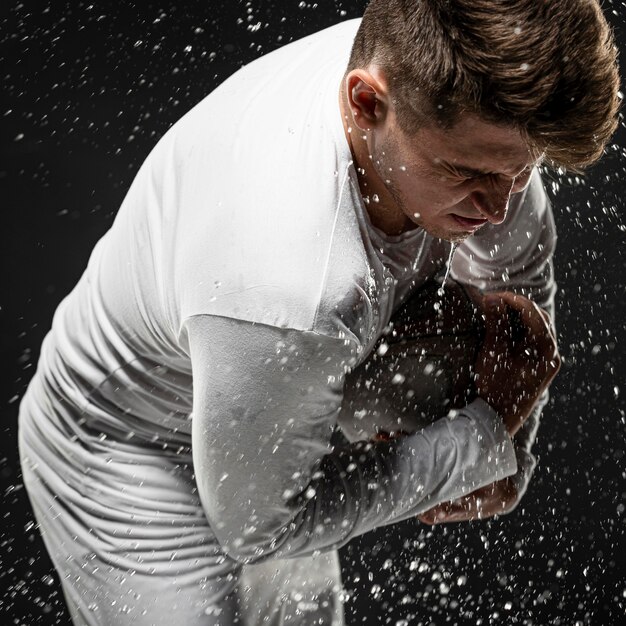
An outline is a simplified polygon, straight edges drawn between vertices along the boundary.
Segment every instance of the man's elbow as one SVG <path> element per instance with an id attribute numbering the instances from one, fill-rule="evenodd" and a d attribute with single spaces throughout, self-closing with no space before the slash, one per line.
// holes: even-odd
<path id="1" fill-rule="evenodd" d="M 240 511 L 217 519 L 213 516 L 207 515 L 208 520 L 218 543 L 224 554 L 238 563 L 244 564 L 259 563 L 276 557 L 276 553 L 284 544 L 288 534 L 290 523 L 261 523 L 252 516 L 244 514 Z"/>

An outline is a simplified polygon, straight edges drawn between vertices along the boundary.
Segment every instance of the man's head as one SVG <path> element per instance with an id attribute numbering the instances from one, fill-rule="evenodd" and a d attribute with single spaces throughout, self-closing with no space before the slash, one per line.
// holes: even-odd
<path id="1" fill-rule="evenodd" d="M 595 0 L 372 0 L 366 11 L 354 43 L 345 83 L 346 104 L 352 115 L 352 122 L 365 133 L 353 134 L 352 143 L 365 141 L 375 173 L 408 219 L 422 225 L 433 234 L 450 239 L 461 239 L 473 231 L 471 222 L 459 223 L 456 217 L 475 218 L 496 222 L 503 220 L 509 195 L 524 188 L 533 165 L 542 160 L 571 169 L 581 169 L 597 160 L 616 127 L 619 101 L 616 53 L 610 30 Z"/>
<path id="2" fill-rule="evenodd" d="M 375 65 L 385 73 L 401 129 L 409 135 L 426 122 L 435 122 L 449 129 L 462 113 L 473 113 L 488 121 L 518 127 L 547 159 L 559 165 L 572 168 L 584 167 L 597 159 L 616 126 L 618 76 L 615 49 L 609 28 L 596 0 L 390 0 L 372 0 L 365 13 L 353 46 L 348 70 Z"/>

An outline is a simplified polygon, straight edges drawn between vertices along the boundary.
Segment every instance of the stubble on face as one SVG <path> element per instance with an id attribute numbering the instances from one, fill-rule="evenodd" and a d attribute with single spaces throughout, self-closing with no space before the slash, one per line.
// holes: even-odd
<path id="1" fill-rule="evenodd" d="M 496 224 L 502 223 L 506 216 L 506 205 L 511 194 L 521 192 L 529 182 L 532 169 L 540 160 L 542 155 L 530 148 L 518 130 L 493 124 L 469 114 L 459 120 L 453 131 L 444 131 L 435 127 L 423 127 L 412 137 L 404 135 L 397 124 L 388 125 L 383 141 L 373 148 L 373 164 L 378 178 L 396 211 L 406 219 L 406 226 L 401 232 L 420 226 L 433 237 L 460 244 L 483 227 L 465 223 L 461 220 L 476 220 Z"/>
<path id="2" fill-rule="evenodd" d="M 473 233 L 465 231 L 453 231 L 433 223 L 421 214 L 414 211 L 412 212 L 411 205 L 415 205 L 410 200 L 404 197 L 400 189 L 395 185 L 391 179 L 384 181 L 389 192 L 397 206 L 404 215 L 410 216 L 410 220 L 414 223 L 416 228 L 420 227 L 433 237 L 457 244 L 462 243 Z M 428 211 L 429 215 L 433 211 Z"/>
<path id="3" fill-rule="evenodd" d="M 404 232 L 420 227 L 433 237 L 457 244 L 466 240 L 473 233 L 466 231 L 455 231 L 434 223 L 439 217 L 435 207 L 424 207 L 423 214 L 414 209 L 420 202 L 421 198 L 407 198 L 400 185 L 394 181 L 400 176 L 410 176 L 411 172 L 416 176 L 424 176 L 419 163 L 414 163 L 404 157 L 399 142 L 392 134 L 384 144 L 377 146 L 372 157 L 372 164 L 378 176 L 395 204 L 395 211 L 399 210 L 406 218 L 406 227 L 401 231 Z"/>
<path id="4" fill-rule="evenodd" d="M 503 187 L 510 180 L 515 181 L 520 173 L 532 166 L 529 149 L 518 130 L 493 124 L 470 113 L 462 116 L 452 129 L 443 129 L 435 125 L 423 125 L 410 135 L 403 133 L 384 89 L 374 95 L 378 83 L 375 76 L 360 92 L 355 91 L 359 85 L 354 85 L 352 93 L 362 96 L 351 102 L 347 91 L 340 91 L 340 106 L 344 119 L 344 129 L 356 168 L 360 190 L 372 224 L 389 235 L 397 235 L 420 227 L 433 237 L 456 243 L 462 242 L 488 222 L 495 224 L 502 223 L 506 215 Z"/>

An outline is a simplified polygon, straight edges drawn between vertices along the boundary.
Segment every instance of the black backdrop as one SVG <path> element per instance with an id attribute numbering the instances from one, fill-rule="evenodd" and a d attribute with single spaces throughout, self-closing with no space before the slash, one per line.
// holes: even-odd
<path id="1" fill-rule="evenodd" d="M 143 2 L 55 2 L 6 0 L 1 4 L 0 61 L 2 68 L 0 195 L 2 206 L 1 374 L 0 378 L 2 507 L 0 511 L 0 624 L 69 624 L 58 582 L 39 537 L 22 484 L 16 449 L 16 420 L 19 401 L 33 373 L 43 339 L 57 305 L 81 275 L 93 245 L 108 228 L 135 173 L 152 146 L 172 123 L 241 65 L 285 43 L 362 12 L 365 1 L 320 0 L 314 3 L 290 0 Z M 546 173 L 560 234 L 556 270 L 560 288 L 557 308 L 559 339 L 565 362 L 546 409 L 536 449 L 540 460 L 527 496 L 513 514 L 497 520 L 431 529 L 409 521 L 356 539 L 341 551 L 345 582 L 351 596 L 346 605 L 349 624 L 595 624 L 603 626 L 626 623 L 625 528 L 626 480 L 625 453 L 624 302 L 626 281 L 623 179 L 626 162 L 626 132 L 621 127 L 603 162 L 582 178 Z M 622 53 L 626 48 L 625 8 L 618 0 L 604 0 L 604 10 L 615 28 Z"/>

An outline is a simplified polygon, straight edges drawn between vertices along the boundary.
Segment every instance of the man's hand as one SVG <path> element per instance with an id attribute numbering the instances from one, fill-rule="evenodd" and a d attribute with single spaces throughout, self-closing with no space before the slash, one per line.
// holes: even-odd
<path id="1" fill-rule="evenodd" d="M 512 437 L 528 416 L 542 393 L 548 386 L 560 368 L 560 361 L 554 331 L 548 314 L 527 298 L 507 291 L 483 295 L 482 306 L 485 317 L 485 338 L 476 363 L 476 386 L 478 395 L 494 408 L 503 419 L 509 433 Z"/>
<path id="2" fill-rule="evenodd" d="M 442 503 L 417 516 L 421 522 L 431 525 L 441 523 L 458 522 L 489 518 L 495 515 L 504 514 L 512 510 L 518 502 L 518 492 L 511 478 L 506 478 L 481 488 L 465 496 L 453 501 Z"/>

